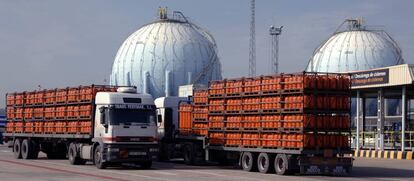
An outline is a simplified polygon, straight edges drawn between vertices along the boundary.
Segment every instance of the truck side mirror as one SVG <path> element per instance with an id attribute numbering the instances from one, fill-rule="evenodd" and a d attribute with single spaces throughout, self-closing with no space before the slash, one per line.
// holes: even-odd
<path id="1" fill-rule="evenodd" d="M 157 118 L 158 123 L 162 123 L 162 116 L 163 115 L 159 114 L 158 113 Z"/>
<path id="2" fill-rule="evenodd" d="M 105 112 L 106 108 L 105 107 L 101 107 L 100 109 L 99 107 L 100 115 L 100 124 L 104 125 L 105 127 L 106 125 L 106 115 L 105 114 L 106 110 Z"/>

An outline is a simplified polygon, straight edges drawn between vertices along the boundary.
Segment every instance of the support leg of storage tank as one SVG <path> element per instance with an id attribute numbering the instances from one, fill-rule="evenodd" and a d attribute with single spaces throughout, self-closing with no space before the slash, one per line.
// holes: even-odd
<path id="1" fill-rule="evenodd" d="M 100 169 L 105 169 L 107 165 L 107 163 L 103 161 L 103 147 L 102 149 L 101 145 L 99 145 L 95 148 L 94 153 L 94 162 L 97 168 Z"/>
<path id="2" fill-rule="evenodd" d="M 13 146 L 13 150 L 14 156 L 16 159 L 20 159 L 22 158 L 21 149 L 21 140 L 18 138 L 14 140 Z"/>
<path id="3" fill-rule="evenodd" d="M 286 154 L 277 154 L 274 161 L 275 170 L 276 174 L 281 175 L 285 175 L 289 173 L 288 169 L 289 167 L 289 163 L 288 158 Z"/>
<path id="4" fill-rule="evenodd" d="M 266 153 L 260 153 L 258 157 L 257 162 L 258 171 L 262 173 L 269 173 L 274 172 L 274 159 L 272 154 Z"/>
<path id="5" fill-rule="evenodd" d="M 70 143 L 68 151 L 68 156 L 69 162 L 73 165 L 84 165 L 86 162 L 86 160 L 85 160 L 80 157 L 80 153 L 79 148 L 75 142 L 71 142 L 73 143 Z"/>
<path id="6" fill-rule="evenodd" d="M 243 152 L 241 155 L 241 165 L 243 170 L 251 172 L 257 171 L 257 157 L 254 153 L 250 152 Z"/>

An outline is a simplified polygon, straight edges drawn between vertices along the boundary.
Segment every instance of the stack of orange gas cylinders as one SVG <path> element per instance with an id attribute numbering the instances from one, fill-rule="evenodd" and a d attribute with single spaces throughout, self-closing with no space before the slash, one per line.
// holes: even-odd
<path id="1" fill-rule="evenodd" d="M 240 99 L 227 99 L 226 102 L 226 109 L 224 110 L 229 111 L 239 111 L 243 109 L 242 100 Z"/>
<path id="2" fill-rule="evenodd" d="M 208 121 L 208 128 L 211 129 L 217 129 L 215 130 L 220 129 L 218 130 L 224 129 L 224 117 L 222 116 L 209 116 Z"/>
<path id="3" fill-rule="evenodd" d="M 244 98 L 243 101 L 243 110 L 246 111 L 255 111 L 260 110 L 260 98 Z"/>
<path id="4" fill-rule="evenodd" d="M 298 74 L 285 74 L 214 81 L 210 82 L 208 90 L 200 91 L 195 90 L 193 107 L 202 101 L 208 103 L 207 110 L 207 135 L 210 144 L 228 146 L 272 148 L 306 149 L 321 148 L 349 148 L 348 134 L 350 129 L 350 75 L 341 74 L 302 73 Z M 201 118 L 200 109 L 193 108 L 194 115 L 193 124 L 197 122 L 195 118 Z"/>
<path id="5" fill-rule="evenodd" d="M 183 102 L 183 103 L 180 104 L 179 109 L 179 115 L 180 119 L 179 123 L 180 133 L 186 135 L 190 134 L 192 129 L 192 108 L 193 108 L 191 104 Z"/>
<path id="6" fill-rule="evenodd" d="M 261 90 L 261 77 L 257 78 L 248 78 L 244 79 L 244 94 L 249 95 L 253 95 L 260 92 Z"/>
<path id="7" fill-rule="evenodd" d="M 192 133 L 196 135 L 206 136 L 208 131 L 208 112 L 209 108 L 208 105 L 208 91 L 209 90 L 205 89 L 194 90 L 193 103 L 193 112 L 192 123 L 193 121 L 192 129 Z M 218 108 L 219 111 L 222 108 Z"/>
<path id="8" fill-rule="evenodd" d="M 226 95 L 237 95 L 243 92 L 243 83 L 242 79 L 238 80 L 230 80 L 225 82 L 225 91 Z"/>
<path id="9" fill-rule="evenodd" d="M 234 128 L 238 129 L 242 127 L 241 126 L 242 116 L 228 116 L 226 122 L 226 127 L 229 128 Z"/>
<path id="10" fill-rule="evenodd" d="M 15 93 L 9 93 L 6 97 L 6 110 L 8 123 L 6 130 L 8 132 L 50 134 L 91 134 L 92 128 L 93 104 L 96 93 L 100 91 L 111 92 L 117 91 L 115 87 L 91 85 L 92 86 L 87 86 L 71 87 L 59 89 L 53 89 L 38 91 Z"/>

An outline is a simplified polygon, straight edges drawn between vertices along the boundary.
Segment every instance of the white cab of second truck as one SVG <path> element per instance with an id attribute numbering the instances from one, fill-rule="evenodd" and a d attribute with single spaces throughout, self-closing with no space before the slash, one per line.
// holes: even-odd
<path id="1" fill-rule="evenodd" d="M 178 130 L 178 116 L 179 102 L 185 101 L 189 98 L 185 97 L 161 97 L 154 100 L 157 109 L 158 121 L 158 135 L 160 139 L 161 139 L 173 133 L 177 130 Z M 173 120 L 170 122 L 166 122 L 166 120 L 170 120 L 168 119 Z"/>

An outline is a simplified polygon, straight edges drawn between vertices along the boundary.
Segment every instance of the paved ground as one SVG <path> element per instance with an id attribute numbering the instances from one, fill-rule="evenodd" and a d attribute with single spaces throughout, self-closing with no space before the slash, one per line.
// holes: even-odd
<path id="1" fill-rule="evenodd" d="M 273 174 L 269 174 L 251 173 L 229 167 L 209 166 L 187 166 L 178 162 L 172 163 L 155 163 L 152 170 L 142 170 L 138 168 L 112 168 L 104 170 L 98 170 L 93 165 L 79 166 L 70 165 L 67 160 L 49 160 L 45 158 L 45 155 L 41 154 L 39 160 L 17 160 L 12 157 L 12 153 L 10 149 L 0 145 L 0 180 L 13 181 L 17 180 L 28 181 L 75 181 L 106 181 L 122 181 L 145 180 L 167 181 L 182 180 L 198 180 L 196 181 L 211 180 L 217 181 L 226 180 L 236 180 L 240 181 L 261 180 L 292 180 L 296 181 L 309 180 L 414 180 L 414 161 L 404 160 L 365 159 L 359 158 L 356 160 L 352 175 L 347 177 L 309 176 L 280 176 Z"/>

